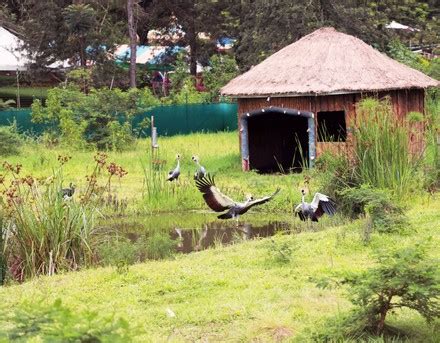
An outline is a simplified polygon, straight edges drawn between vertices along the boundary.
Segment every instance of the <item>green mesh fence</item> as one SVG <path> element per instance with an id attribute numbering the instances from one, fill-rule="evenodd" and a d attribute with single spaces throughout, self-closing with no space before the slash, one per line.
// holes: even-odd
<path id="1" fill-rule="evenodd" d="M 31 118 L 31 110 L 27 108 L 26 109 L 6 110 L 0 111 L 0 126 L 6 126 L 10 125 L 15 121 L 20 132 L 24 132 L 29 133 L 36 135 L 42 134 L 46 126 L 46 125 L 32 123 Z"/>
<path id="2" fill-rule="evenodd" d="M 133 129 L 136 129 L 139 123 L 146 117 L 154 116 L 157 129 L 159 135 L 166 135 L 187 134 L 193 132 L 210 132 L 236 130 L 238 122 L 237 117 L 237 104 L 233 103 L 214 103 L 212 104 L 197 104 L 164 106 L 156 107 L 148 111 L 137 116 L 133 120 Z M 18 110 L 12 110 L 0 111 L 0 126 L 9 125 L 15 120 L 20 131 L 39 135 L 45 130 L 45 125 L 31 123 L 31 109 L 22 109 Z"/>

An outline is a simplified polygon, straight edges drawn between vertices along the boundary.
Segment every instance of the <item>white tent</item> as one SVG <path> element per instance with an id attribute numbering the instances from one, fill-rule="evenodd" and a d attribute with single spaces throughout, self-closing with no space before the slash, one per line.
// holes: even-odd
<path id="1" fill-rule="evenodd" d="M 30 61 L 26 55 L 26 52 L 21 49 L 22 41 L 17 37 L 2 27 L 0 27 L 0 71 L 23 71 L 27 69 L 26 65 L 30 62 Z"/>
<path id="2" fill-rule="evenodd" d="M 414 31 L 420 31 L 419 29 L 413 28 L 409 26 L 399 23 L 393 20 L 392 22 L 385 26 L 387 27 L 385 28 L 397 30 Z"/>

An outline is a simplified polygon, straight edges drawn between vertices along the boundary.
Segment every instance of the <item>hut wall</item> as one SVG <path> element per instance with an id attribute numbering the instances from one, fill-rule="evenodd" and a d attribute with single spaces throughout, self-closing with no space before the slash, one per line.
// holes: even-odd
<path id="1" fill-rule="evenodd" d="M 343 152 L 350 153 L 350 150 L 353 145 L 352 129 L 350 127 L 352 122 L 356 117 L 356 105 L 362 98 L 369 97 L 374 97 L 379 98 L 390 97 L 394 112 L 398 117 L 404 119 L 409 112 L 419 112 L 424 114 L 424 102 L 425 94 L 423 89 L 407 89 L 403 90 L 396 90 L 384 92 L 372 92 L 348 94 L 319 96 L 286 97 L 254 98 L 238 98 L 238 113 L 239 117 L 248 112 L 272 106 L 282 107 L 307 111 L 312 111 L 315 115 L 315 128 L 318 130 L 317 118 L 316 113 L 324 111 L 345 111 L 345 119 L 347 130 L 347 135 L 346 142 L 317 142 L 316 147 L 318 156 L 324 151 Z M 423 137 L 423 132 L 424 128 L 422 123 L 412 123 L 411 144 L 411 149 L 414 153 L 418 153 L 422 151 L 424 146 Z"/>

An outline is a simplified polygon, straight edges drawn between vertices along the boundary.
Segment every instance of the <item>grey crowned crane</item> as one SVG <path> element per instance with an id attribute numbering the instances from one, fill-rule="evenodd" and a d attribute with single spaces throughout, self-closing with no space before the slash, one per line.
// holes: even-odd
<path id="1" fill-rule="evenodd" d="M 209 207 L 216 212 L 228 211 L 218 216 L 219 219 L 228 219 L 233 218 L 237 219 L 237 225 L 239 216 L 245 213 L 254 206 L 263 204 L 271 200 L 280 190 L 279 188 L 271 195 L 254 200 L 252 196 L 248 196 L 244 202 L 237 202 L 225 195 L 221 193 L 219 189 L 215 186 L 214 177 L 208 174 L 208 175 L 200 179 L 196 180 L 196 186 L 203 195 L 204 200 Z"/>
<path id="2" fill-rule="evenodd" d="M 166 180 L 169 181 L 178 180 L 179 174 L 180 176 L 180 158 L 181 158 L 179 154 L 176 155 L 177 164 L 175 168 L 168 173 L 168 176 Z"/>
<path id="3" fill-rule="evenodd" d="M 194 155 L 193 157 L 192 155 L 192 159 L 195 163 L 197 167 L 197 169 L 195 173 L 194 178 L 196 180 L 201 179 L 207 175 L 206 169 L 201 165 L 200 166 L 199 157 Z"/>
<path id="4" fill-rule="evenodd" d="M 323 194 L 319 193 L 315 193 L 314 197 L 311 203 L 305 202 L 305 190 L 303 189 L 301 190 L 302 196 L 302 200 L 300 204 L 296 207 L 294 211 L 297 216 L 303 221 L 307 221 L 309 219 L 314 222 L 318 222 L 318 219 L 325 214 L 332 216 L 336 213 L 335 202 L 329 197 Z"/>
<path id="5" fill-rule="evenodd" d="M 71 181 L 68 188 L 63 188 L 61 191 L 61 195 L 64 200 L 71 199 L 73 196 L 75 192 L 75 186 Z"/>

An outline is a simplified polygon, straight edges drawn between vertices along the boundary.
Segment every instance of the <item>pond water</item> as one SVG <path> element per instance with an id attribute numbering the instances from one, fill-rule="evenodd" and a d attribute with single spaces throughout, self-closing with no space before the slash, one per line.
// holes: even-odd
<path id="1" fill-rule="evenodd" d="M 248 215 L 241 217 L 238 223 L 234 220 L 218 220 L 214 214 L 202 212 L 192 212 L 188 213 L 173 214 L 166 213 L 148 216 L 142 216 L 119 218 L 114 218 L 105 225 L 111 232 L 126 236 L 130 241 L 135 242 L 142 238 L 159 232 L 168 237 L 175 242 L 175 251 L 181 253 L 189 253 L 206 249 L 215 246 L 232 244 L 236 242 L 272 236 L 278 233 L 288 233 L 301 231 L 301 225 L 289 215 L 276 215 L 257 213 Z"/>

